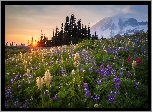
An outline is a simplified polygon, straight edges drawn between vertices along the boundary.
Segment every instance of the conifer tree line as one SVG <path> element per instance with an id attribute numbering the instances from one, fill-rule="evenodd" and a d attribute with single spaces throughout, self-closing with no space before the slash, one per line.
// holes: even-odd
<path id="1" fill-rule="evenodd" d="M 75 19 L 73 14 L 72 14 L 70 19 L 67 15 L 66 20 L 66 21 L 64 25 L 64 29 L 63 27 L 63 23 L 61 24 L 61 28 L 60 32 L 58 27 L 56 27 L 55 31 L 53 28 L 53 36 L 51 40 L 48 40 L 48 38 L 44 36 L 46 35 L 41 34 L 40 40 L 37 42 L 37 46 L 40 47 L 47 47 L 60 46 L 64 45 L 77 44 L 77 43 L 82 41 L 83 40 L 88 39 L 92 39 L 97 40 L 98 38 L 98 34 L 97 36 L 95 31 L 95 35 L 90 36 L 92 35 L 90 33 L 90 29 L 89 25 L 88 28 L 82 24 L 81 23 L 81 19 L 78 19 L 77 24 L 76 23 L 76 17 Z"/>

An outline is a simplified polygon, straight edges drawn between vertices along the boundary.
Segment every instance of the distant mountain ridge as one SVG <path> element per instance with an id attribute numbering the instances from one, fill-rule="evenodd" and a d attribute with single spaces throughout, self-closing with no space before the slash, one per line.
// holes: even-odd
<path id="1" fill-rule="evenodd" d="M 95 34 L 94 33 L 96 30 L 96 35 L 97 33 L 99 40 L 101 37 L 106 38 L 110 38 L 120 35 L 129 35 L 141 32 L 147 32 L 148 28 L 148 23 L 147 21 L 143 22 L 143 21 L 141 22 L 137 21 L 137 18 L 128 17 L 124 17 L 124 15 L 118 15 L 111 17 L 107 17 L 101 20 L 94 25 L 90 28 L 91 34 Z"/>

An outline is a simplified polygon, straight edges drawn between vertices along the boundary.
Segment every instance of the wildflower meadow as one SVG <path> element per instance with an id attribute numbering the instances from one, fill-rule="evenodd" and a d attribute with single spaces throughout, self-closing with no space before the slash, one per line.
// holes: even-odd
<path id="1" fill-rule="evenodd" d="M 148 57 L 148 33 L 143 33 L 138 35 L 134 35 L 127 37 L 112 38 L 103 40 L 85 40 L 75 45 L 72 44 L 68 46 L 67 45 L 48 48 L 41 48 L 43 47 L 35 48 L 31 48 L 24 50 L 18 49 L 20 50 L 5 48 L 5 108 L 148 108 Z"/>

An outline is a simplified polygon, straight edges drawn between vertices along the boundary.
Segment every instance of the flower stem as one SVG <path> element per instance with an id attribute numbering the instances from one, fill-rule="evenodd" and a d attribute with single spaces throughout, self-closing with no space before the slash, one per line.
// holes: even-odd
<path id="1" fill-rule="evenodd" d="M 48 93 L 49 97 L 49 101 L 50 99 L 50 95 Z M 48 92 L 49 90 L 49 84 L 48 86 Z M 50 86 L 51 86 L 51 85 L 50 84 Z"/>
<path id="2" fill-rule="evenodd" d="M 43 106 L 43 100 L 42 95 L 42 91 L 41 89 L 41 93 L 42 103 L 42 108 Z"/>

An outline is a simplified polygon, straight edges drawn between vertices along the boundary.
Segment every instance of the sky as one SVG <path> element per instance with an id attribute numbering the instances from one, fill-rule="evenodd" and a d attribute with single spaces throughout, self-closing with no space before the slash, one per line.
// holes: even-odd
<path id="1" fill-rule="evenodd" d="M 72 17 L 71 16 L 73 13 L 76 19 L 76 23 L 79 19 L 81 19 L 81 23 L 87 26 L 89 25 L 90 27 L 92 26 L 102 19 L 106 17 L 110 17 L 115 15 L 120 14 L 132 13 L 138 16 L 138 21 L 148 21 L 148 5 L 5 5 L 5 42 L 8 42 L 8 44 L 11 42 L 16 42 L 14 43 L 19 45 L 19 44 L 23 43 L 23 44 L 27 45 L 29 39 L 31 43 L 31 41 L 32 35 L 34 40 L 34 41 L 40 39 L 41 33 L 41 29 L 44 35 L 50 40 L 53 35 L 53 31 L 56 27 L 57 26 L 60 31 L 61 27 L 61 23 L 65 23 L 66 21 L 66 16 Z"/>

